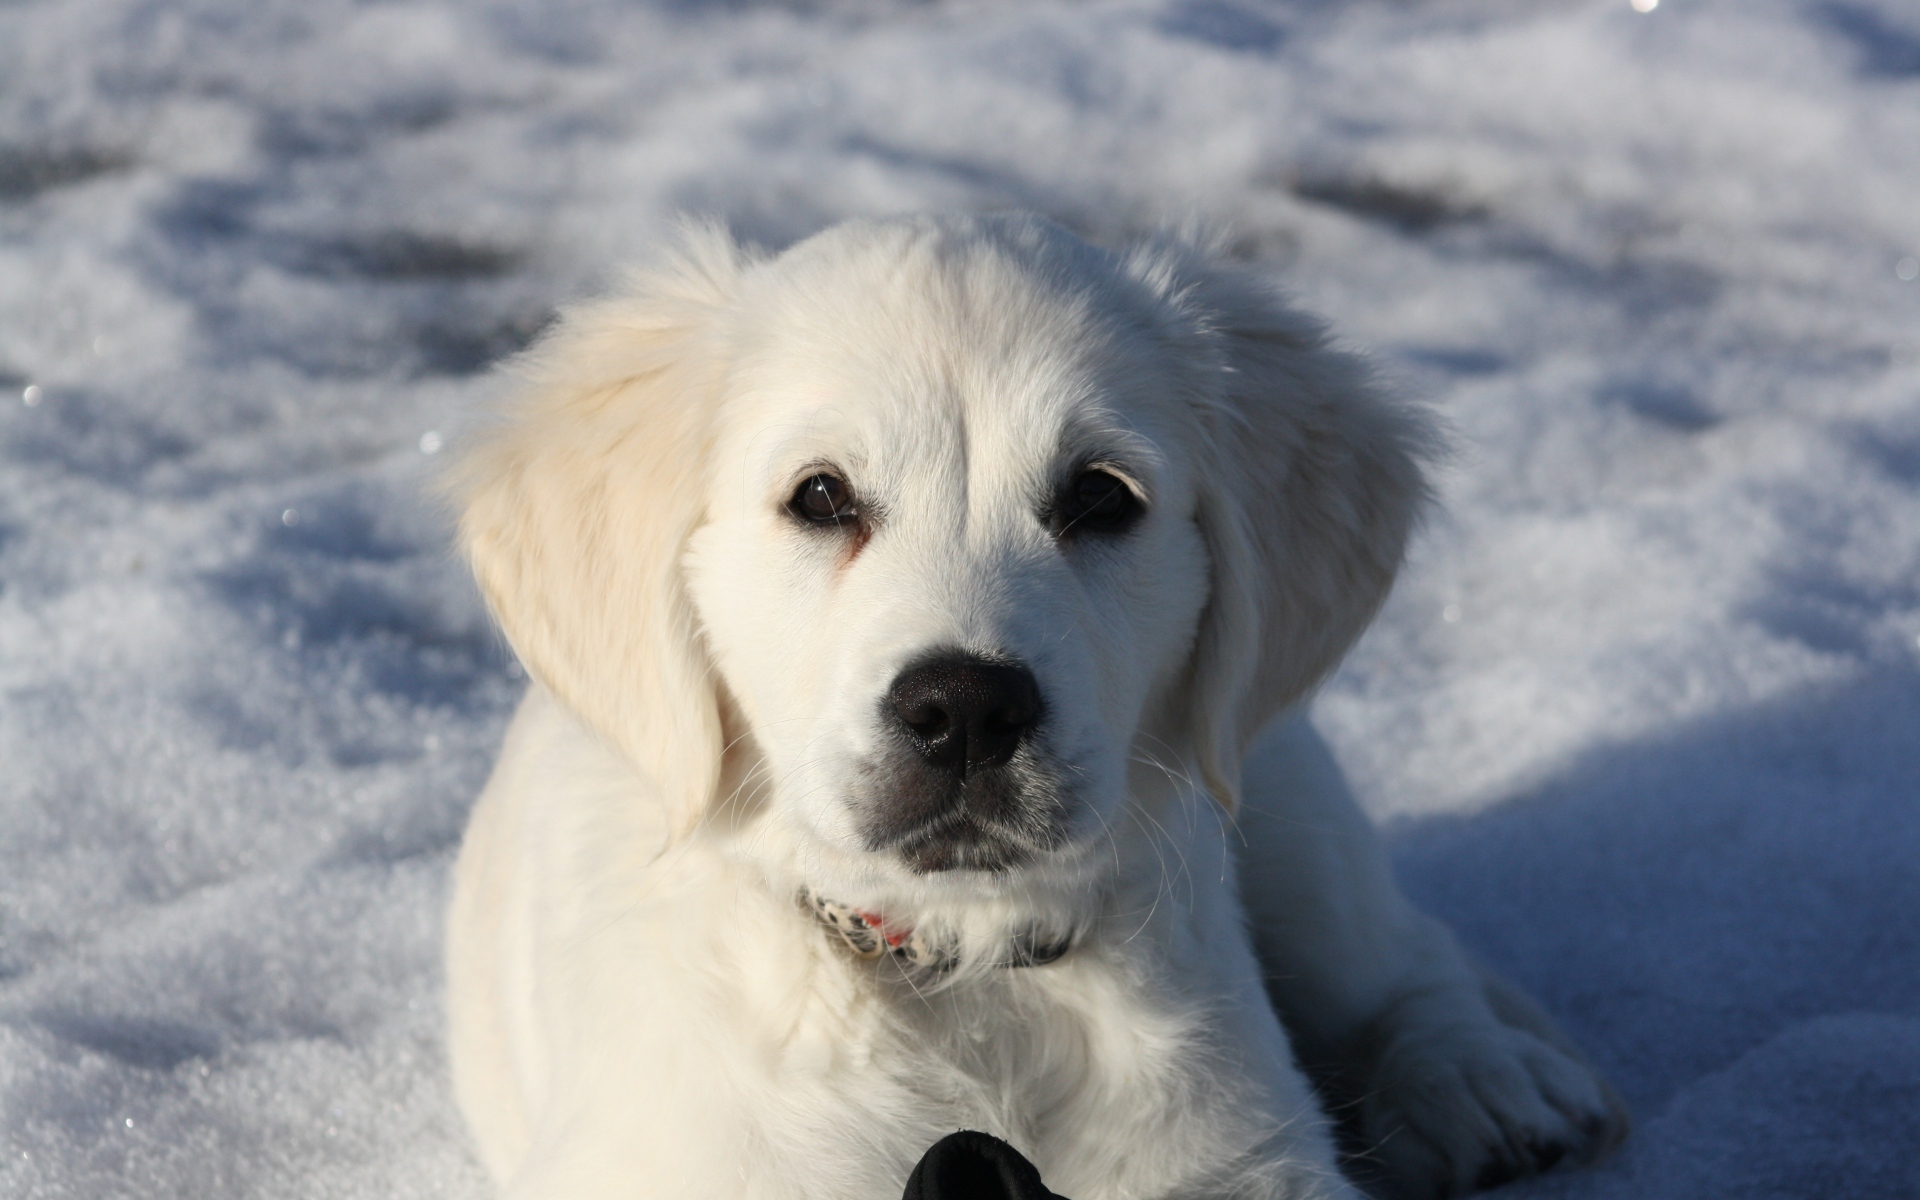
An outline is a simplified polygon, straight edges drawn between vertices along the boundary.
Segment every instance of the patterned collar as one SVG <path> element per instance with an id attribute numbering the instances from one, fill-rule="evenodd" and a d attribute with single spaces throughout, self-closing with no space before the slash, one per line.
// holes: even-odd
<path id="1" fill-rule="evenodd" d="M 955 947 L 936 943 L 910 926 L 886 922 L 881 916 L 817 896 L 805 888 L 798 894 L 802 904 L 861 960 L 875 960 L 885 955 L 907 967 L 939 973 L 947 972 L 958 964 L 959 956 Z M 1033 927 L 1010 939 L 1007 954 L 996 966 L 1017 968 L 1047 965 L 1060 959 L 1072 948 L 1073 936 L 1050 937 Z"/>

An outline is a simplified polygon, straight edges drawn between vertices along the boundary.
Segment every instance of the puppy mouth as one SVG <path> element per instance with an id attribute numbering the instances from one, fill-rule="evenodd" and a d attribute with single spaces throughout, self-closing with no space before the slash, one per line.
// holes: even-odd
<path id="1" fill-rule="evenodd" d="M 912 872 L 923 875 L 952 871 L 1008 872 L 1027 864 L 1046 851 L 1056 849 L 1066 841 L 1066 800 L 1051 773 L 1030 760 L 958 780 L 898 765 L 876 772 L 864 806 L 868 814 L 862 831 L 868 850 L 895 853 Z"/>
<path id="2" fill-rule="evenodd" d="M 918 831 L 888 847 L 915 873 L 923 875 L 962 870 L 1004 873 L 1029 863 L 1036 854 L 1035 848 L 963 818 L 937 829 Z"/>

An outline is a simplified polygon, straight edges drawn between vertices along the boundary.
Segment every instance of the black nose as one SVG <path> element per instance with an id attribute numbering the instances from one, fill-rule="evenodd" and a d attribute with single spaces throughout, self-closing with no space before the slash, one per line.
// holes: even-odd
<path id="1" fill-rule="evenodd" d="M 887 695 L 893 713 L 912 746 L 932 765 L 959 778 L 1006 763 L 1039 722 L 1041 705 L 1037 684 L 1031 671 L 1022 665 L 999 663 L 968 655 L 941 655 L 908 668 L 895 679 Z"/>

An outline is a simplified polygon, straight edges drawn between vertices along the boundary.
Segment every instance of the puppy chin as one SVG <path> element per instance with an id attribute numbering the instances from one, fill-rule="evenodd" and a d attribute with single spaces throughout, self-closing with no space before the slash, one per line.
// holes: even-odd
<path id="1" fill-rule="evenodd" d="M 993 875 L 1003 875 L 1030 864 L 1038 854 L 1039 849 L 962 817 L 937 829 L 917 833 L 890 848 L 914 875 L 929 875 L 957 871 L 982 872 Z"/>

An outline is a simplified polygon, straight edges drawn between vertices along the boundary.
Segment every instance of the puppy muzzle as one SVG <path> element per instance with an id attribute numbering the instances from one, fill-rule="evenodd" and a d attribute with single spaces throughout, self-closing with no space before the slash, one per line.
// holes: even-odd
<path id="1" fill-rule="evenodd" d="M 915 873 L 926 874 L 956 870 L 972 870 L 1001 873 L 1026 865 L 1038 856 L 1062 846 L 1067 840 L 1068 797 L 1060 779 L 1064 772 L 1031 748 L 1024 748 L 1008 764 L 962 778 L 925 769 L 916 762 L 898 759 L 871 773 L 862 806 L 865 810 L 862 831 L 868 850 L 895 854 Z"/>

